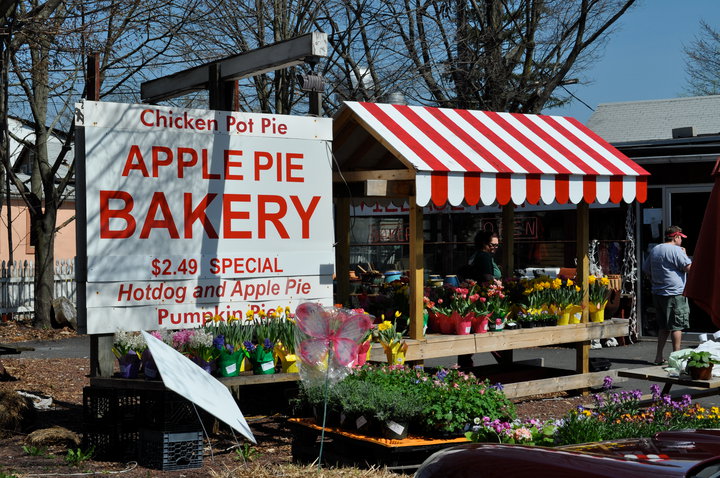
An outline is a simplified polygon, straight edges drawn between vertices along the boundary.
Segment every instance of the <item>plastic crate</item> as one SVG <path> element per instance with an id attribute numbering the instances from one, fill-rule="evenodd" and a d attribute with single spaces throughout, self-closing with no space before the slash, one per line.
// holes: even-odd
<path id="1" fill-rule="evenodd" d="M 202 467 L 203 461 L 203 437 L 202 432 L 178 432 L 174 433 L 143 429 L 141 433 L 139 463 L 144 467 L 159 469 L 164 471 L 179 470 Z"/>
<path id="2" fill-rule="evenodd" d="M 202 429 L 196 410 L 191 402 L 172 391 L 144 391 L 142 395 L 141 418 L 142 427 L 149 429 L 166 432 L 170 432 L 197 431 Z"/>
<path id="3" fill-rule="evenodd" d="M 88 452 L 92 447 L 94 459 L 110 461 L 115 461 L 136 460 L 140 441 L 140 431 L 127 431 L 118 426 L 112 427 L 107 427 L 85 430 L 82 437 L 82 449 Z"/>
<path id="4" fill-rule="evenodd" d="M 86 426 L 94 427 L 98 425 L 115 425 L 119 423 L 125 423 L 130 424 L 137 421 L 140 416 L 141 404 L 141 393 L 137 391 L 107 388 L 89 387 L 84 387 L 83 392 L 83 421 Z"/>

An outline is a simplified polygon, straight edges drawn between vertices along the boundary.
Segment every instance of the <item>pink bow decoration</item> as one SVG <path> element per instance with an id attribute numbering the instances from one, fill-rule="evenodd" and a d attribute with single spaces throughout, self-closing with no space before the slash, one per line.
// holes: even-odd
<path id="1" fill-rule="evenodd" d="M 331 367 L 347 367 L 357 356 L 358 342 L 362 339 L 366 331 L 372 327 L 372 320 L 370 315 L 359 312 L 331 307 L 326 308 L 317 303 L 303 303 L 296 308 L 296 324 L 299 330 L 305 335 L 299 343 L 297 349 L 301 361 L 313 365 L 323 363 L 329 351 L 332 362 L 327 364 Z"/>

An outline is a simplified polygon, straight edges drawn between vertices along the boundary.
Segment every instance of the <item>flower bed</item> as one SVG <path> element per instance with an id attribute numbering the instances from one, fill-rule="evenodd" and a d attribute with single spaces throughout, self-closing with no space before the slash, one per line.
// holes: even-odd
<path id="1" fill-rule="evenodd" d="M 381 424 L 391 422 L 406 428 L 404 432 L 428 437 L 435 436 L 456 436 L 469 429 L 474 417 L 480 414 L 499 419 L 511 419 L 515 417 L 515 407 L 505 396 L 499 384 L 493 385 L 456 369 L 440 369 L 429 372 L 420 367 L 412 368 L 398 365 L 388 366 L 375 366 L 367 365 L 353 371 L 342 380 L 330 387 L 323 384 L 310 385 L 303 383 L 295 406 L 316 411 L 318 421 L 324 419 L 332 425 L 340 425 L 350 430 L 372 435 L 382 434 Z M 326 402 L 327 412 L 323 413 Z"/>
<path id="2" fill-rule="evenodd" d="M 668 395 L 661 395 L 659 385 L 651 385 L 652 401 L 648 406 L 641 406 L 641 394 L 640 390 L 612 392 L 612 378 L 606 377 L 603 392 L 593 395 L 594 406 L 590 408 L 580 407 L 570 412 L 562 419 L 543 422 L 535 420 L 499 420 L 489 416 L 475 417 L 472 430 L 465 434 L 469 440 L 477 442 L 492 442 L 530 444 L 549 446 L 558 446 L 628 438 L 652 437 L 657 432 L 670 430 L 720 428 L 720 410 L 717 406 L 707 409 L 697 404 L 693 404 L 689 395 L 685 395 L 679 400 L 674 400 Z"/>

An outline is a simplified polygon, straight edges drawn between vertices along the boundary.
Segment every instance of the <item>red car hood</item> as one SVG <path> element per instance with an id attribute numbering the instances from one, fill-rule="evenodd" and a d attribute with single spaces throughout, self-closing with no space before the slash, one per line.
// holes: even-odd
<path id="1" fill-rule="evenodd" d="M 627 439 L 551 448 L 516 445 L 476 443 L 457 446 L 438 452 L 426 460 L 416 474 L 416 478 L 469 478 L 473 477 L 494 478 L 506 478 L 510 476 L 531 476 L 535 478 L 561 478 L 566 477 L 603 478 L 627 476 L 636 478 L 681 477 L 692 477 L 698 469 L 715 466 L 720 473 L 720 430 L 695 430 L 657 433 L 653 438 L 639 439 Z"/>

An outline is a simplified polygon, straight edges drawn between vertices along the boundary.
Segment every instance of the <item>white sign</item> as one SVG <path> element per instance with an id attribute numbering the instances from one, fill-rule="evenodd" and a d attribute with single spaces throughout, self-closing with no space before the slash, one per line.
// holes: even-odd
<path id="1" fill-rule="evenodd" d="M 229 389 L 211 375 L 174 349 L 148 333 L 144 331 L 142 333 L 166 387 L 201 407 L 239 432 L 254 444 L 256 441 L 245 419 Z"/>
<path id="2" fill-rule="evenodd" d="M 85 102 L 78 106 L 76 124 L 84 129 L 84 144 L 77 148 L 83 170 L 84 206 L 85 244 L 87 259 L 87 333 L 108 333 L 120 329 L 133 330 L 126 326 L 130 311 L 117 312 L 130 306 L 133 314 L 142 314 L 140 330 L 182 326 L 162 319 L 163 310 L 169 303 L 177 313 L 211 310 L 261 309 L 294 301 L 318 301 L 326 305 L 332 305 L 332 275 L 334 268 L 331 165 L 332 120 L 324 118 L 181 109 L 146 105 Z"/>

